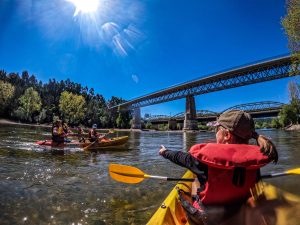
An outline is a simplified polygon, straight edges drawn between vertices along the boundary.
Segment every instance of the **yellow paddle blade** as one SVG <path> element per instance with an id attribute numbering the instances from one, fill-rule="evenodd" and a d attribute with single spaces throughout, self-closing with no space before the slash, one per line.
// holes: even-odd
<path id="1" fill-rule="evenodd" d="M 300 174 L 300 168 L 295 168 L 297 169 L 291 169 L 286 171 L 287 174 Z"/>
<path id="2" fill-rule="evenodd" d="M 137 168 L 131 166 L 125 165 L 114 164 L 110 164 L 109 167 L 109 173 L 111 177 L 115 180 L 120 182 L 134 184 L 142 182 L 146 176 L 145 176 L 144 172 Z"/>

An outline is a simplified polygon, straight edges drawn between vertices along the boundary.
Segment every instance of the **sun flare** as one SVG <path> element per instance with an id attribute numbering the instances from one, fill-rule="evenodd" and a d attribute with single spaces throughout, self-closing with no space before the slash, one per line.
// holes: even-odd
<path id="1" fill-rule="evenodd" d="M 72 3 L 73 3 L 76 8 L 75 13 L 74 11 L 74 16 L 76 16 L 80 13 L 92 13 L 96 11 L 98 9 L 99 5 L 99 0 L 66 0 L 68 1 Z"/>

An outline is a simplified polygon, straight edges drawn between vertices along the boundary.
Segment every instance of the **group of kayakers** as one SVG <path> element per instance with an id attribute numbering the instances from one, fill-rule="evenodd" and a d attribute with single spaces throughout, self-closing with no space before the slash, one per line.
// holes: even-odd
<path id="1" fill-rule="evenodd" d="M 197 177 L 195 184 L 192 198 L 193 202 L 188 201 L 184 196 L 187 194 L 178 189 L 179 198 L 186 213 L 190 224 L 210 224 L 209 219 L 209 215 L 206 209 L 207 206 L 229 206 L 224 209 L 231 209 L 229 213 L 223 212 L 220 217 L 228 219 L 232 214 L 232 205 L 242 205 L 250 196 L 250 191 L 260 179 L 260 168 L 271 162 L 277 163 L 278 159 L 278 153 L 276 148 L 270 139 L 256 132 L 254 121 L 249 114 L 241 110 L 231 110 L 221 114 L 213 125 L 215 129 L 216 143 L 211 143 L 197 144 L 191 147 L 188 153 L 181 151 L 172 151 L 162 146 L 159 151 L 160 155 L 173 162 L 192 171 Z M 52 139 L 54 142 L 63 143 L 70 132 L 66 124 L 65 127 L 59 119 L 53 124 L 52 133 Z M 106 136 L 97 132 L 97 126 L 95 123 L 88 133 L 89 141 L 94 142 Z M 83 137 L 83 131 L 81 127 L 78 130 L 78 137 Z M 256 145 L 249 144 L 250 139 L 256 140 Z M 214 222 L 218 219 L 214 216 Z"/>
<path id="2" fill-rule="evenodd" d="M 256 133 L 253 118 L 247 113 L 240 110 L 233 110 L 222 113 L 214 124 L 216 136 L 216 143 L 197 144 L 191 147 L 188 153 L 180 151 L 171 151 L 162 146 L 159 151 L 160 155 L 169 160 L 192 171 L 197 176 L 198 180 L 195 184 L 197 189 L 194 194 L 192 203 L 186 200 L 184 193 L 178 190 L 179 198 L 186 213 L 190 224 L 210 224 L 210 219 L 205 206 L 228 206 L 227 209 L 231 209 L 230 205 L 238 205 L 245 202 L 250 196 L 250 191 L 260 179 L 260 168 L 270 162 L 278 162 L 278 154 L 275 146 L 270 139 L 262 135 Z M 257 145 L 250 145 L 248 141 L 252 138 L 256 140 Z M 224 219 L 233 213 L 226 213 L 226 209 L 221 216 Z M 213 220 L 217 222 L 215 214 Z"/>
<path id="3" fill-rule="evenodd" d="M 68 127 L 67 123 L 60 121 L 62 120 L 57 119 L 54 123 L 53 121 L 52 130 L 52 141 L 58 144 L 71 142 L 72 141 L 66 137 L 71 136 L 75 136 L 77 137 L 79 142 L 83 142 L 83 144 L 86 140 L 84 137 L 86 134 L 82 128 L 83 127 L 78 126 L 77 129 L 77 133 L 75 133 Z M 88 134 L 87 132 L 89 142 L 93 142 L 97 141 L 100 139 L 105 138 L 106 134 L 102 134 L 97 132 L 97 124 L 93 124 L 91 129 L 89 129 Z"/>

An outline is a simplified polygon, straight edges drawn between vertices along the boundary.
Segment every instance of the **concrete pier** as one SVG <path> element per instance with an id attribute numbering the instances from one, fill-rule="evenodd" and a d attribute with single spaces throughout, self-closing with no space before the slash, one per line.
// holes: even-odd
<path id="1" fill-rule="evenodd" d="M 133 129 L 141 129 L 141 115 L 140 108 L 135 108 L 133 111 L 133 115 L 131 127 Z"/>
<path id="2" fill-rule="evenodd" d="M 198 130 L 198 124 L 196 116 L 196 108 L 194 96 L 191 95 L 186 97 L 186 110 L 185 114 L 184 125 L 183 130 Z"/>

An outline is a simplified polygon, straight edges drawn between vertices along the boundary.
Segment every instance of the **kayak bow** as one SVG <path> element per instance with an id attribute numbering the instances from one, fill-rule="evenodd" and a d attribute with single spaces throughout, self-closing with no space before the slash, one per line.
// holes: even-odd
<path id="1" fill-rule="evenodd" d="M 229 219 L 226 220 L 227 224 L 251 225 L 255 224 L 286 225 L 292 225 L 299 224 L 300 214 L 300 197 L 284 191 L 270 184 L 263 182 L 262 181 L 260 187 L 262 191 L 259 195 L 263 197 L 254 199 L 254 197 L 249 198 L 248 202 L 243 205 L 239 211 Z M 172 189 L 172 190 L 148 222 L 147 225 L 187 225 L 189 224 L 184 210 L 181 205 L 176 188 L 182 189 L 184 191 L 190 193 L 192 192 L 192 182 L 177 182 L 176 187 Z M 214 220 L 214 224 L 219 224 L 218 218 L 213 216 L 216 211 L 223 207 L 222 211 L 228 209 L 223 206 L 206 206 L 210 220 Z M 193 178 L 193 172 L 187 171 L 183 177 L 184 178 Z"/>

